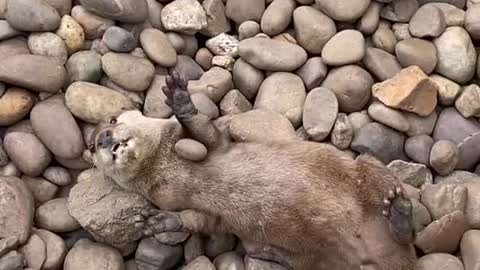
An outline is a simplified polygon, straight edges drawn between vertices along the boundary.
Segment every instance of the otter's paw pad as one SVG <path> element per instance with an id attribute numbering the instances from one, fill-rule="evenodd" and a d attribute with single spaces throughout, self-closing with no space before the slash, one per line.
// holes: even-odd
<path id="1" fill-rule="evenodd" d="M 395 190 L 390 190 L 384 200 L 384 204 L 386 208 L 383 213 L 389 220 L 389 224 L 390 230 L 393 236 L 399 243 L 404 244 L 408 244 L 414 242 L 414 233 L 413 220 L 412 205 L 410 200 L 404 197 L 403 191 L 400 187 L 396 187 Z"/>
<path id="2" fill-rule="evenodd" d="M 181 218 L 174 212 L 157 210 L 152 210 L 147 218 L 143 229 L 145 235 L 149 236 L 160 233 L 165 232 L 175 232 L 179 231 L 182 226 Z"/>

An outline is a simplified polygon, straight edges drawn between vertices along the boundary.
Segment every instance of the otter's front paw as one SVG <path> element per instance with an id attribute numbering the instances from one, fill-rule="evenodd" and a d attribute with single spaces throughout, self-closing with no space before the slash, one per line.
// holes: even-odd
<path id="1" fill-rule="evenodd" d="M 167 98 L 165 102 L 168 106 L 172 108 L 174 112 L 176 117 L 182 119 L 186 119 L 190 118 L 198 112 L 191 100 L 190 95 L 187 88 L 188 82 L 184 79 L 175 71 L 173 71 L 172 74 L 166 77 L 166 86 L 162 86 L 162 90 Z"/>
<path id="2" fill-rule="evenodd" d="M 176 213 L 168 211 L 164 211 L 155 209 L 150 211 L 144 220 L 143 229 L 145 235 L 149 236 L 164 232 L 175 232 L 179 231 L 182 227 L 182 223 L 180 217 Z"/>
<path id="3" fill-rule="evenodd" d="M 389 219 L 389 227 L 392 234 L 396 241 L 402 244 L 409 244 L 413 242 L 415 237 L 413 222 L 412 204 L 409 199 L 404 197 L 404 193 L 402 187 L 396 187 L 395 190 L 389 190 L 387 196 L 384 200 L 384 204 L 386 208 L 383 212 L 383 215 Z"/>

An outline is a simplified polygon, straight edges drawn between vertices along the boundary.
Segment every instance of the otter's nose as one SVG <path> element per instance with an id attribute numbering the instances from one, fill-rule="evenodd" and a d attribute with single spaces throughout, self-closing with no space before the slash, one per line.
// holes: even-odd
<path id="1" fill-rule="evenodd" d="M 113 145 L 112 130 L 108 129 L 104 131 L 103 131 L 98 135 L 97 140 L 97 147 L 100 148 L 109 148 Z"/>

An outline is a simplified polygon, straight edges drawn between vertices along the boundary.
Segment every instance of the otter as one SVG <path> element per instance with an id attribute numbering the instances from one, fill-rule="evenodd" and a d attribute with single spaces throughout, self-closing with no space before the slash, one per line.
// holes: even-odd
<path id="1" fill-rule="evenodd" d="M 228 133 L 216 126 L 211 119 L 199 112 L 192 103 L 186 82 L 176 71 L 166 77 L 166 86 L 163 90 L 167 97 L 166 103 L 173 109 L 175 117 L 168 119 L 157 119 L 145 117 L 138 110 L 129 110 L 108 119 L 96 129 L 91 149 L 94 165 L 124 188 L 143 195 L 160 209 L 137 219 L 144 226 L 146 235 L 169 231 L 185 231 L 204 234 L 221 233 L 232 233 L 243 241 L 247 256 L 277 262 L 288 269 L 299 270 L 349 269 L 412 270 L 417 256 L 412 244 L 415 238 L 412 219 L 412 206 L 402 189 L 402 184 L 389 170 L 386 166 L 371 155 L 363 154 L 354 159 L 329 144 L 298 140 L 262 142 L 233 142 Z M 208 154 L 204 160 L 194 161 L 180 157 L 175 152 L 175 143 L 187 135 L 207 146 Z"/>

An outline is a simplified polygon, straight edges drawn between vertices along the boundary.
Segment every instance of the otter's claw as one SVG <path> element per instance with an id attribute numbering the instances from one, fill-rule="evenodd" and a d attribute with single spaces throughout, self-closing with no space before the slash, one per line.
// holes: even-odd
<path id="1" fill-rule="evenodd" d="M 150 236 L 156 234 L 164 232 L 176 232 L 180 230 L 182 226 L 181 218 L 174 212 L 157 210 L 154 210 L 149 212 L 145 222 L 144 223 L 143 231 L 146 236 Z"/>
<path id="2" fill-rule="evenodd" d="M 384 200 L 384 205 L 386 208 L 381 213 L 389 219 L 389 224 L 390 230 L 393 236 L 399 243 L 404 244 L 408 244 L 413 242 L 414 238 L 414 234 L 412 206 L 411 201 L 407 198 L 404 197 L 403 191 L 401 187 L 395 187 L 395 190 L 389 190 L 387 196 Z"/>

